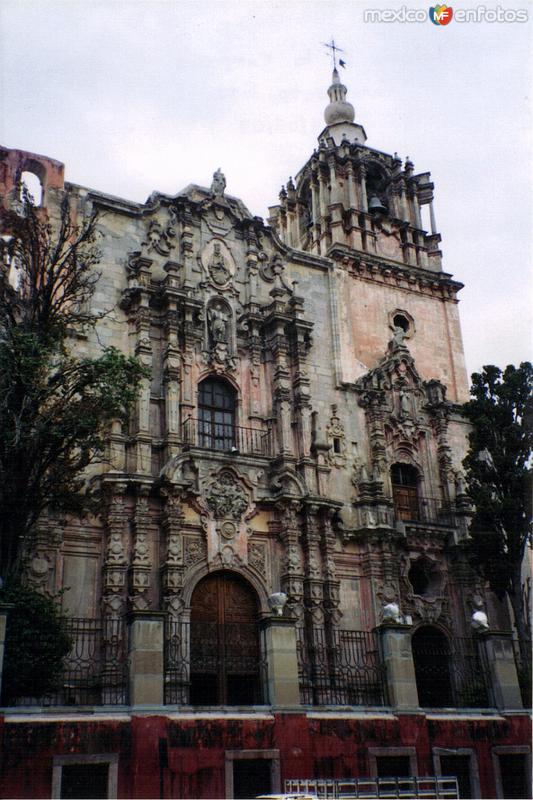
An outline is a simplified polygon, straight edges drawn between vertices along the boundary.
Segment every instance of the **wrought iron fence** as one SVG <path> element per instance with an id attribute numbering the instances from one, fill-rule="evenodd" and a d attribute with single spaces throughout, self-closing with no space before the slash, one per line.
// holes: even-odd
<path id="1" fill-rule="evenodd" d="M 513 648 L 518 680 L 523 704 L 526 709 L 531 708 L 532 704 L 532 640 L 524 640 L 520 642 L 516 640 L 512 640 Z"/>
<path id="2" fill-rule="evenodd" d="M 39 696 L 30 694 L 13 700 L 14 704 L 25 706 L 40 705 L 47 706 L 114 705 L 127 703 L 127 655 L 126 628 L 123 619 L 66 618 L 63 626 L 72 644 L 70 651 L 63 661 L 64 668 L 55 691 Z M 13 635 L 16 647 L 16 630 Z"/>
<path id="3" fill-rule="evenodd" d="M 464 707 L 483 708 L 491 705 L 491 696 L 488 678 L 488 669 L 477 641 L 473 638 L 457 637 L 447 640 L 443 637 L 438 639 L 425 639 L 413 640 L 413 656 L 419 702 L 422 707 Z"/>
<path id="4" fill-rule="evenodd" d="M 251 705 L 267 702 L 267 670 L 264 643 L 256 625 L 247 623 L 185 622 L 168 617 L 165 624 L 164 675 L 164 704 L 207 705 Z"/>
<path id="5" fill-rule="evenodd" d="M 272 438 L 271 432 L 256 428 L 244 427 L 223 423 L 216 423 L 191 417 L 188 417 L 182 425 L 182 435 L 184 443 L 201 448 L 219 451 L 271 457 L 273 453 Z"/>
<path id="6" fill-rule="evenodd" d="M 386 705 L 386 684 L 384 666 L 381 662 L 377 637 L 374 632 L 351 630 L 341 630 L 327 631 L 320 629 L 306 630 L 301 628 L 297 630 L 297 647 L 301 703 L 315 705 Z"/>
<path id="7" fill-rule="evenodd" d="M 399 503 L 396 496 L 394 500 L 395 504 L 395 513 L 396 519 L 400 519 L 406 521 L 420 522 L 448 526 L 455 526 L 455 514 L 450 505 L 438 498 L 419 496 L 410 498 L 408 502 Z"/>

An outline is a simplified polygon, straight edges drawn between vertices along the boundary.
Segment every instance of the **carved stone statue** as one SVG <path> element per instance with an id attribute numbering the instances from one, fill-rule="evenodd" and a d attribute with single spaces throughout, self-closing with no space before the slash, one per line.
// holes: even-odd
<path id="1" fill-rule="evenodd" d="M 227 315 L 221 307 L 211 307 L 208 312 L 208 319 L 211 338 L 214 344 L 224 343 L 228 344 L 228 320 Z"/>
<path id="2" fill-rule="evenodd" d="M 210 275 L 215 284 L 221 286 L 228 282 L 231 275 L 230 271 L 226 265 L 225 259 L 221 251 L 220 243 L 215 242 L 213 252 L 208 266 Z"/>
<path id="3" fill-rule="evenodd" d="M 213 175 L 212 183 L 210 188 L 211 194 L 215 197 L 223 197 L 226 186 L 226 180 L 224 175 L 219 167 Z"/>
<path id="4" fill-rule="evenodd" d="M 400 418 L 404 419 L 410 416 L 410 407 L 409 394 L 403 389 L 401 389 L 399 394 L 400 404 Z"/>
<path id="5" fill-rule="evenodd" d="M 406 336 L 406 332 L 401 326 L 396 326 L 394 329 L 394 333 L 392 341 L 393 348 L 402 347 L 404 346 L 403 343 Z"/>

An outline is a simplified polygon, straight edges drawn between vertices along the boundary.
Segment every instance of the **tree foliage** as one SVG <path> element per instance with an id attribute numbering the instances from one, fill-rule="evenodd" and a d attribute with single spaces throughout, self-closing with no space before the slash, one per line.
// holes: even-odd
<path id="1" fill-rule="evenodd" d="M 21 585 L 16 582 L 5 587 L 1 594 L 1 601 L 15 606 L 9 610 L 2 676 L 2 698 L 4 703 L 9 704 L 19 697 L 25 696 L 40 697 L 56 690 L 60 687 L 64 666 L 64 659 L 71 649 L 72 642 L 65 629 L 65 623 L 60 611 L 59 598 L 46 596 L 31 587 Z"/>
<path id="2" fill-rule="evenodd" d="M 84 470 L 104 457 L 106 432 L 114 419 L 126 422 L 144 372 L 136 359 L 125 356 L 113 348 L 103 348 L 96 358 L 77 358 L 72 334 L 91 330 L 102 316 L 91 311 L 90 304 L 99 276 L 95 268 L 101 257 L 96 245 L 97 219 L 95 214 L 81 224 L 74 223 L 68 203 L 64 203 L 55 224 L 49 221 L 43 209 L 35 208 L 29 196 L 25 193 L 22 213 L 1 209 L 0 217 L 2 269 L 0 273 L 0 508 L 0 547 L 2 575 L 20 572 L 22 552 L 36 522 L 45 509 L 81 513 L 90 507 L 90 496 L 85 487 Z"/>
<path id="3" fill-rule="evenodd" d="M 523 560 L 531 535 L 530 493 L 531 489 L 531 459 L 533 444 L 533 366 L 525 361 L 517 368 L 509 364 L 503 372 L 495 366 L 485 366 L 482 372 L 472 375 L 471 400 L 463 406 L 463 413 L 473 426 L 469 435 L 470 449 L 464 463 L 466 469 L 470 496 L 476 509 L 471 524 L 471 550 L 474 564 L 489 582 L 491 588 L 501 600 L 507 595 L 511 602 L 518 632 L 523 639 L 530 635 L 523 600 L 522 574 Z"/>

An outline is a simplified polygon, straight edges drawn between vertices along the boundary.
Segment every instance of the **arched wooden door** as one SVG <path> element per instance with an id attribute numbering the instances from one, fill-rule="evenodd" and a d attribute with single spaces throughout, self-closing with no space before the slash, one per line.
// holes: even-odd
<path id="1" fill-rule="evenodd" d="M 256 595 L 251 587 L 243 580 L 232 573 L 221 572 L 208 576 L 200 581 L 193 592 L 191 615 L 191 691 L 190 700 L 193 705 L 251 705 L 261 702 L 260 681 L 260 651 L 257 619 L 258 607 Z"/>

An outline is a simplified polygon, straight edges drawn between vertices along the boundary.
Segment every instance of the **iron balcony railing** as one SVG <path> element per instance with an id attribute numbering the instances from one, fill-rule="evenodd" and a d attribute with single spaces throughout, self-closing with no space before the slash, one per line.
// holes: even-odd
<path id="1" fill-rule="evenodd" d="M 306 630 L 300 627 L 297 631 L 297 652 L 301 703 L 312 705 L 386 705 L 386 684 L 384 666 L 381 662 L 377 637 L 374 632 L 351 630 L 339 630 L 327 631 L 320 629 Z"/>
<path id="2" fill-rule="evenodd" d="M 447 642 L 425 640 L 413 643 L 413 656 L 419 703 L 424 708 L 462 707 L 483 708 L 492 706 L 488 674 L 488 667 L 478 643 L 474 638 L 455 637 Z"/>
<path id="3" fill-rule="evenodd" d="M 71 642 L 71 649 L 63 662 L 63 669 L 58 679 L 55 690 L 44 695 L 39 696 L 30 692 L 26 696 L 13 698 L 3 697 L 3 703 L 21 706 L 35 706 L 119 705 L 128 703 L 127 682 L 127 651 L 126 626 L 123 619 L 65 618 L 64 629 Z M 17 631 L 13 632 L 13 644 L 16 648 Z M 42 641 L 43 647 L 46 648 L 46 641 Z"/>
<path id="4" fill-rule="evenodd" d="M 362 777 L 346 779 L 285 779 L 285 794 L 307 796 L 324 800 L 372 800 L 379 798 L 424 798 L 428 800 L 443 798 L 454 799 L 459 797 L 458 781 L 456 777 L 384 777 L 366 778 Z"/>
<path id="5" fill-rule="evenodd" d="M 410 498 L 408 502 L 400 502 L 396 496 L 394 498 L 394 510 L 396 520 L 427 523 L 448 526 L 455 526 L 455 515 L 453 510 L 450 505 L 438 498 L 433 498 L 421 496 Z"/>
<path id="6" fill-rule="evenodd" d="M 269 457 L 273 457 L 272 432 L 256 428 L 237 426 L 225 423 L 215 423 L 190 417 L 184 421 L 182 428 L 183 443 L 200 448 L 238 454 L 255 455 Z"/>

